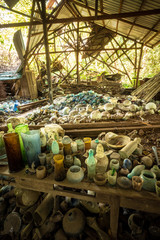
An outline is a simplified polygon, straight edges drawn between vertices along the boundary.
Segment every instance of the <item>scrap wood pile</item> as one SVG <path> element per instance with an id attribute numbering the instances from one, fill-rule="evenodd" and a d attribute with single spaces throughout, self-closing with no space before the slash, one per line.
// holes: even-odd
<path id="1" fill-rule="evenodd" d="M 152 98 L 156 96 L 156 95 L 160 90 L 160 73 L 159 73 L 145 83 L 132 92 L 132 95 L 137 96 L 137 97 L 142 99 L 147 102 L 149 102 Z"/>
<path id="2" fill-rule="evenodd" d="M 95 91 L 100 94 L 102 93 L 106 93 L 117 94 L 122 92 L 122 87 L 120 82 L 121 76 L 120 74 L 105 75 L 103 72 L 100 77 L 99 75 L 96 80 L 97 81 L 81 81 L 80 85 L 76 83 L 72 84 L 61 84 L 60 87 L 63 88 L 63 89 L 66 94 L 68 93 L 72 93 L 76 94 L 82 91 L 90 90 Z"/>

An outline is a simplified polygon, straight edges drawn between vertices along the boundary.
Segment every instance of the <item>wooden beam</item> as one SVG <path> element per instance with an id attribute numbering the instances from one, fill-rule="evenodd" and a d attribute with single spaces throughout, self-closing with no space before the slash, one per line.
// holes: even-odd
<path id="1" fill-rule="evenodd" d="M 117 12 L 121 13 L 121 11 L 124 0 L 120 0 L 120 4 L 119 11 Z M 116 31 L 117 33 L 118 29 L 119 19 L 118 21 L 117 19 Z"/>
<path id="2" fill-rule="evenodd" d="M 45 46 L 46 58 L 47 72 L 48 80 L 49 92 L 49 96 L 50 102 L 52 105 L 53 101 L 53 97 L 52 84 L 51 74 L 50 61 L 49 53 L 48 38 L 47 26 L 46 21 L 46 5 L 44 0 L 41 0 L 42 11 L 43 23 L 44 38 Z"/>
<path id="3" fill-rule="evenodd" d="M 111 48 L 105 49 L 107 48 L 97 49 L 95 50 L 96 52 L 107 51 L 112 51 L 116 50 L 114 51 L 123 50 L 129 50 L 142 49 L 139 47 L 137 48 Z M 76 48 L 75 50 L 65 50 L 67 49 L 60 51 L 52 51 L 48 52 L 51 54 L 60 53 L 66 53 L 64 52 L 68 53 L 67 52 L 69 53 L 73 52 L 77 52 Z M 90 49 L 84 50 L 86 49 L 82 49 L 78 51 L 81 52 L 91 52 L 95 51 L 92 49 Z M 40 52 L 36 53 L 33 53 L 33 55 L 43 55 L 46 53 L 44 52 Z"/>
<path id="4" fill-rule="evenodd" d="M 77 84 L 80 84 L 80 80 L 79 69 L 79 23 L 77 23 L 77 48 L 76 57 L 77 71 Z"/>
<path id="5" fill-rule="evenodd" d="M 139 61 L 138 68 L 136 82 L 136 89 L 138 86 L 138 82 L 140 73 L 141 63 L 143 51 L 143 45 L 142 43 L 141 47 Z"/>
<path id="6" fill-rule="evenodd" d="M 30 39 L 31 37 L 32 25 L 30 25 L 29 28 L 27 42 L 25 54 L 24 59 L 24 63 L 23 74 L 25 74 L 25 70 L 27 63 L 27 59 L 29 48 Z M 31 23 L 33 19 L 33 17 L 35 6 L 35 0 L 33 0 L 31 14 Z"/>
<path id="7" fill-rule="evenodd" d="M 97 17 L 98 13 L 98 0 L 95 0 L 95 17 Z"/>
<path id="8" fill-rule="evenodd" d="M 131 12 L 116 14 L 108 14 L 98 15 L 97 17 L 93 16 L 83 17 L 74 18 L 76 17 L 70 18 L 54 19 L 50 20 L 46 20 L 46 24 L 52 24 L 63 23 L 80 22 L 91 22 L 96 20 L 96 21 L 112 19 L 118 19 L 134 17 L 138 16 L 142 16 L 151 15 L 160 14 L 160 9 L 155 9 L 153 10 L 142 11 L 136 12 Z M 32 22 L 26 22 L 14 23 L 4 24 L 0 24 L 0 28 L 18 27 L 24 26 L 35 25 L 39 25 L 43 24 L 38 21 L 34 21 Z M 152 31 L 154 32 L 158 32 L 158 30 L 153 29 Z M 145 28 L 147 27 L 141 25 L 139 25 L 140 27 Z M 150 28 L 146 28 L 149 29 L 150 31 Z M 131 21 L 130 24 L 132 24 Z"/>

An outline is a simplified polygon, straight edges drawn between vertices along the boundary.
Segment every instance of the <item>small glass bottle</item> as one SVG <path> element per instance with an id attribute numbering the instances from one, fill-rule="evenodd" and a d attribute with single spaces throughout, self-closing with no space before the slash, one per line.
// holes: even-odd
<path id="1" fill-rule="evenodd" d="M 88 175 L 88 177 L 91 181 L 93 179 L 96 173 L 96 160 L 93 155 L 94 153 L 93 149 L 90 149 L 89 152 L 89 156 L 86 160 Z"/>
<path id="2" fill-rule="evenodd" d="M 70 155 L 71 153 L 71 140 L 69 136 L 64 136 L 62 142 L 63 142 L 64 150 L 64 154 L 66 155 Z"/>
<path id="3" fill-rule="evenodd" d="M 17 172 L 23 169 L 24 165 L 23 164 L 21 151 L 20 147 L 19 136 L 17 133 L 7 133 L 5 134 L 4 135 L 4 139 L 5 145 L 8 161 L 9 171 L 12 172 Z"/>
<path id="4" fill-rule="evenodd" d="M 24 147 L 23 141 L 22 140 L 21 133 L 27 133 L 25 132 L 29 131 L 29 129 L 28 125 L 20 124 L 15 127 L 15 132 L 18 133 L 19 137 L 20 145 L 22 156 L 23 162 L 24 160 L 24 164 L 27 164 L 27 160 L 26 153 Z"/>
<path id="5" fill-rule="evenodd" d="M 60 181 L 64 180 L 65 176 L 64 162 L 64 156 L 60 154 L 58 154 L 53 157 L 55 165 L 54 163 L 54 168 L 55 166 L 54 170 L 54 178 L 56 181 Z"/>
<path id="6" fill-rule="evenodd" d="M 83 139 L 83 140 L 85 144 L 85 151 L 87 151 L 87 150 L 91 149 L 91 143 L 92 139 L 88 137 L 84 138 Z"/>
<path id="7" fill-rule="evenodd" d="M 51 148 L 53 154 L 56 155 L 54 154 L 59 154 L 59 145 L 57 141 L 55 139 L 52 143 Z"/>

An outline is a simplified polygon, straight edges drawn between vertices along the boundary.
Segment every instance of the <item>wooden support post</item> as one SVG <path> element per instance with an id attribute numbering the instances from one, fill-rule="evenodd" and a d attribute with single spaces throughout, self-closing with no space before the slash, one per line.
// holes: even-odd
<path id="1" fill-rule="evenodd" d="M 77 51 L 76 56 L 77 70 L 77 84 L 81 83 L 80 82 L 79 68 L 79 23 L 77 23 Z"/>
<path id="2" fill-rule="evenodd" d="M 53 101 L 53 97 L 52 84 L 51 75 L 50 60 L 49 53 L 48 38 L 47 26 L 46 21 L 46 8 L 45 1 L 43 0 L 41 0 L 42 11 L 43 23 L 44 39 L 45 46 L 46 58 L 47 73 L 48 77 L 49 94 L 50 103 L 54 102 Z"/>
<path id="3" fill-rule="evenodd" d="M 143 51 L 143 45 L 142 43 L 141 47 L 139 59 L 138 69 L 137 73 L 136 84 L 136 89 L 138 86 L 138 82 L 140 73 L 141 63 Z"/>
<path id="4" fill-rule="evenodd" d="M 119 197 L 111 197 L 111 202 L 110 217 L 110 226 L 112 237 L 113 240 L 117 240 L 118 225 L 119 219 L 119 212 L 120 202 Z"/>

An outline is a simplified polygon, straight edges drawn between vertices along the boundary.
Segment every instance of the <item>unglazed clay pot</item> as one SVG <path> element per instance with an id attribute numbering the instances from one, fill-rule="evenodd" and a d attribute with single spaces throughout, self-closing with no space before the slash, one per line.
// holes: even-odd
<path id="1" fill-rule="evenodd" d="M 65 215 L 63 219 L 63 228 L 65 233 L 69 236 L 77 236 L 84 230 L 85 224 L 85 217 L 83 213 L 80 209 L 76 208 L 73 208 L 69 210 Z"/>
<path id="2" fill-rule="evenodd" d="M 143 184 L 143 179 L 141 177 L 137 176 L 133 176 L 132 179 L 132 183 L 133 189 L 135 189 L 137 191 L 141 191 Z"/>
<path id="3" fill-rule="evenodd" d="M 67 179 L 69 182 L 76 183 L 81 182 L 84 176 L 84 172 L 81 167 L 75 165 L 73 166 L 72 166 L 68 169 L 67 174 Z"/>
<path id="4" fill-rule="evenodd" d="M 138 214 L 134 213 L 136 214 L 131 214 L 128 219 L 128 225 L 131 230 L 133 235 L 140 234 L 142 233 L 142 229 L 144 224 L 144 220 L 142 216 L 139 214 Z"/>

